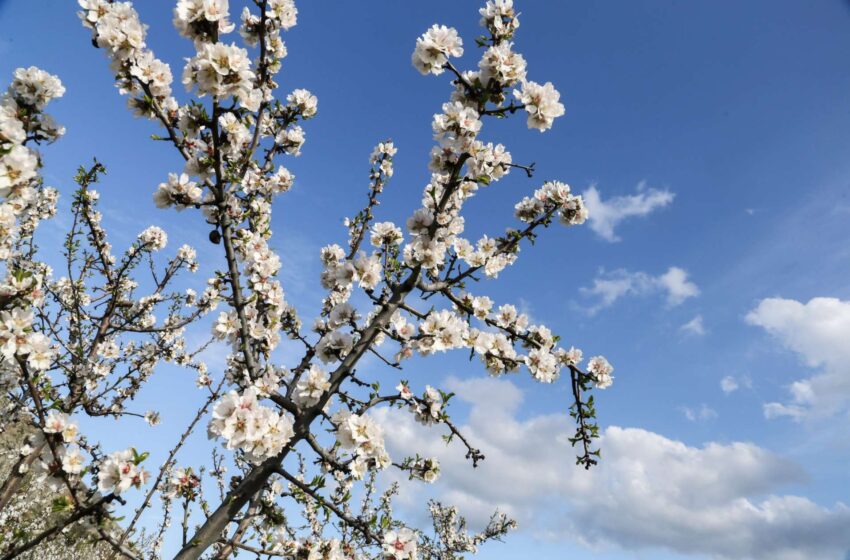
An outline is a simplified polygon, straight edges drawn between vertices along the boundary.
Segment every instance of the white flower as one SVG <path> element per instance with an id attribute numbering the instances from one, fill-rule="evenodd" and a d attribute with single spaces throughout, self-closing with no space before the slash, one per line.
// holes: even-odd
<path id="1" fill-rule="evenodd" d="M 161 228 L 154 226 L 150 226 L 139 234 L 138 238 L 141 244 L 145 246 L 148 250 L 157 251 L 165 247 L 167 243 L 167 235 Z"/>
<path id="2" fill-rule="evenodd" d="M 276 18 L 280 25 L 285 31 L 296 25 L 297 21 L 297 9 L 293 0 L 269 0 L 267 11 Z"/>
<path id="3" fill-rule="evenodd" d="M 190 264 L 195 262 L 197 255 L 196 250 L 189 245 L 185 244 L 178 249 L 177 253 L 177 257 L 182 260 Z"/>
<path id="4" fill-rule="evenodd" d="M 412 56 L 412 62 L 415 68 L 424 75 L 430 73 L 437 75 L 441 74 L 449 57 L 459 57 L 463 55 L 462 41 L 455 29 L 435 24 L 418 39 Z"/>
<path id="5" fill-rule="evenodd" d="M 300 150 L 305 141 L 305 134 L 303 128 L 297 125 L 293 125 L 286 129 L 280 131 L 275 138 L 275 142 L 287 153 L 295 156 L 300 155 Z"/>
<path id="6" fill-rule="evenodd" d="M 330 388 L 329 378 L 329 374 L 316 365 L 311 365 L 306 375 L 302 376 L 296 385 L 294 396 L 295 403 L 303 407 L 309 407 L 318 403 L 323 394 Z"/>
<path id="7" fill-rule="evenodd" d="M 383 539 L 383 550 L 386 557 L 395 560 L 415 560 L 417 557 L 417 533 L 406 527 L 395 531 L 392 530 L 385 533 Z"/>
<path id="8" fill-rule="evenodd" d="M 560 349 L 555 353 L 561 363 L 568 366 L 577 366 L 582 360 L 583 354 L 582 350 L 572 347 L 568 350 Z"/>
<path id="9" fill-rule="evenodd" d="M 518 82 L 525 80 L 526 74 L 526 61 L 521 55 L 512 51 L 512 43 L 503 42 L 487 48 L 479 64 L 480 72 L 479 76 L 482 84 L 487 85 L 490 80 L 494 80 L 503 87 L 513 85 Z"/>
<path id="10" fill-rule="evenodd" d="M 535 349 L 530 351 L 525 361 L 530 371 L 538 381 L 549 383 L 554 382 L 558 377 L 559 373 L 557 357 L 545 349 Z"/>
<path id="11" fill-rule="evenodd" d="M 153 427 L 158 425 L 161 420 L 160 413 L 155 411 L 147 411 L 144 415 L 144 419 L 147 424 Z"/>
<path id="12" fill-rule="evenodd" d="M 27 183 L 35 177 L 38 160 L 34 153 L 30 149 L 20 145 L 16 145 L 6 154 L 0 157 L 0 196 L 4 196 L 8 195 L 12 187 Z"/>
<path id="13" fill-rule="evenodd" d="M 551 127 L 555 118 L 562 116 L 565 112 L 564 106 L 559 102 L 560 94 L 549 81 L 543 85 L 531 81 L 523 82 L 521 90 L 514 90 L 514 96 L 524 105 L 528 115 L 527 121 L 528 127 L 544 131 Z"/>
<path id="14" fill-rule="evenodd" d="M 566 202 L 562 206 L 559 212 L 559 221 L 565 225 L 581 225 L 586 221 L 589 215 L 589 211 L 584 203 L 583 198 L 579 195 L 574 196 L 570 196 Z"/>
<path id="15" fill-rule="evenodd" d="M 250 69 L 250 63 L 247 51 L 235 45 L 228 45 L 221 43 L 203 43 L 196 56 L 187 62 L 183 75 L 183 82 L 188 91 L 197 86 L 198 93 L 202 96 L 209 94 L 219 98 L 233 96 L 239 98 L 242 103 L 249 101 L 252 94 L 254 74 Z"/>
<path id="16" fill-rule="evenodd" d="M 29 349 L 29 354 L 27 358 L 27 363 L 29 367 L 36 371 L 45 371 L 51 366 L 55 353 L 49 339 L 41 333 L 36 332 L 29 335 L 27 342 Z"/>
<path id="17" fill-rule="evenodd" d="M 456 101 L 447 103 L 442 106 L 443 113 L 435 115 L 433 120 L 432 127 L 435 134 L 435 139 L 439 140 L 456 135 L 467 136 L 474 136 L 480 130 L 482 123 L 479 119 L 479 114 L 474 108 L 465 106 L 461 102 Z"/>
<path id="18" fill-rule="evenodd" d="M 362 254 L 354 261 L 355 274 L 354 279 L 360 287 L 369 290 L 375 289 L 381 280 L 382 267 L 380 258 L 377 255 L 369 256 Z"/>
<path id="19" fill-rule="evenodd" d="M 94 29 L 94 38 L 99 48 L 107 49 L 110 55 L 119 61 L 125 61 L 145 46 L 145 41 L 146 26 L 141 24 L 137 13 L 129 2 L 106 3 L 99 0 L 79 0 L 79 4 L 86 10 L 79 14 L 85 25 Z"/>
<path id="20" fill-rule="evenodd" d="M 169 173 L 169 177 L 167 182 L 159 184 L 158 189 L 153 196 L 155 204 L 159 208 L 166 208 L 173 205 L 179 211 L 190 205 L 200 204 L 202 196 L 202 191 L 195 182 L 191 181 L 186 173 L 178 175 L 175 173 Z"/>
<path id="21" fill-rule="evenodd" d="M 138 488 L 147 482 L 148 473 L 135 463 L 135 454 L 132 448 L 112 453 L 101 463 L 98 478 L 98 488 L 101 492 L 120 494 L 132 487 Z"/>
<path id="22" fill-rule="evenodd" d="M 342 359 L 350 351 L 353 346 L 353 338 L 350 334 L 337 330 L 329 333 L 322 337 L 316 347 L 316 356 L 324 363 L 330 363 Z"/>
<path id="23" fill-rule="evenodd" d="M 82 453 L 78 447 L 74 446 L 63 449 L 65 450 L 62 453 L 62 470 L 69 474 L 78 474 L 82 472 L 85 463 L 85 459 Z"/>
<path id="24" fill-rule="evenodd" d="M 404 383 L 400 383 L 396 388 L 399 392 L 400 397 L 406 400 L 409 400 L 414 396 L 408 385 Z"/>
<path id="25" fill-rule="evenodd" d="M 591 357 L 588 363 L 588 373 L 592 375 L 595 381 L 596 387 L 600 389 L 604 389 L 612 385 L 613 381 L 613 378 L 611 374 L 613 371 L 613 366 L 602 356 Z"/>
<path id="26" fill-rule="evenodd" d="M 353 414 L 346 411 L 340 411 L 333 416 L 334 422 L 337 426 L 337 440 L 344 449 L 357 449 L 359 453 L 366 455 L 374 455 L 383 453 L 384 442 L 382 429 L 369 416 Z"/>
<path id="27" fill-rule="evenodd" d="M 430 425 L 439 420 L 441 413 L 443 404 L 443 400 L 439 391 L 429 385 L 426 385 L 424 396 L 425 406 L 424 408 L 417 404 L 414 405 L 413 409 L 416 414 L 415 419 L 420 423 L 424 425 Z"/>
<path id="28" fill-rule="evenodd" d="M 156 59 L 151 51 L 143 51 L 135 57 L 135 63 L 130 70 L 130 74 L 146 84 L 154 97 L 161 98 L 167 97 L 171 95 L 171 85 L 173 81 L 173 77 L 170 66 L 166 63 L 158 59 Z"/>
<path id="29" fill-rule="evenodd" d="M 416 347 L 421 354 L 425 355 L 440 351 L 444 351 L 463 347 L 468 334 L 468 325 L 464 320 L 449 310 L 443 310 L 436 312 L 432 312 L 419 326 L 420 335 L 425 335 L 416 342 Z"/>
<path id="30" fill-rule="evenodd" d="M 17 108 L 16 103 L 9 97 L 0 100 L 0 144 L 11 144 L 15 145 L 22 144 L 26 138 L 26 132 L 22 123 L 17 117 Z"/>
<path id="31" fill-rule="evenodd" d="M 233 339 L 234 336 L 238 331 L 240 327 L 238 316 L 235 312 L 231 311 L 232 312 L 221 312 L 218 317 L 213 327 L 213 335 L 220 340 L 227 339 Z"/>
<path id="32" fill-rule="evenodd" d="M 307 90 L 305 89 L 296 89 L 287 96 L 287 102 L 289 106 L 299 111 L 304 118 L 310 118 L 316 115 L 318 102 L 317 97 Z"/>
<path id="33" fill-rule="evenodd" d="M 411 471 L 414 476 L 428 483 L 433 483 L 438 479 L 440 472 L 440 465 L 437 458 L 419 458 L 411 467 Z"/>
<path id="34" fill-rule="evenodd" d="M 217 34 L 224 34 L 233 30 L 235 26 L 228 21 L 229 11 L 227 0 L 179 0 L 175 9 L 173 23 L 182 36 L 195 40 L 209 38 L 208 34 L 210 28 L 209 23 L 214 23 Z"/>
<path id="35" fill-rule="evenodd" d="M 406 224 L 408 229 L 412 234 L 417 235 L 423 234 L 427 232 L 428 228 L 433 222 L 433 213 L 429 210 L 425 208 L 419 208 L 414 213 L 407 221 Z"/>
<path id="36" fill-rule="evenodd" d="M 178 468 L 171 476 L 168 480 L 163 493 L 165 497 L 172 499 L 176 497 L 192 498 L 196 495 L 196 490 L 200 484 L 200 480 L 198 476 L 194 474 L 191 468 Z"/>
<path id="37" fill-rule="evenodd" d="M 280 415 L 274 410 L 259 403 L 257 399 L 260 391 L 254 387 L 249 387 L 241 394 L 231 390 L 219 400 L 214 407 L 211 422 L 208 428 L 210 437 L 219 436 L 226 440 L 225 446 L 229 449 L 240 449 L 245 452 L 248 459 L 257 464 L 268 458 L 278 454 L 294 435 L 292 420 L 285 414 Z"/>
<path id="38" fill-rule="evenodd" d="M 492 307 L 493 303 L 489 297 L 485 296 L 480 296 L 472 298 L 472 307 L 475 317 L 482 320 L 486 319 Z"/>
<path id="39" fill-rule="evenodd" d="M 72 422 L 67 414 L 53 410 L 50 411 L 45 419 L 45 424 L 43 428 L 44 432 L 50 434 L 61 434 L 64 442 L 69 443 L 76 439 L 78 432 L 78 428 L 76 423 Z"/>
<path id="40" fill-rule="evenodd" d="M 508 38 L 512 36 L 515 31 L 519 26 L 519 21 L 516 16 L 513 6 L 513 0 L 488 0 L 485 6 L 478 11 L 482 17 L 479 24 L 487 28 L 495 36 L 501 38 Z"/>
<path id="41" fill-rule="evenodd" d="M 13 81 L 9 87 L 17 102 L 34 107 L 37 111 L 43 109 L 51 99 L 60 97 L 64 94 L 65 90 L 59 78 L 44 71 L 34 66 L 27 68 L 19 68 L 15 70 Z"/>
<path id="42" fill-rule="evenodd" d="M 403 239 L 403 235 L 401 229 L 391 222 L 378 222 L 373 225 L 372 229 L 372 233 L 370 241 L 372 245 L 378 248 L 384 246 L 399 245 Z"/>

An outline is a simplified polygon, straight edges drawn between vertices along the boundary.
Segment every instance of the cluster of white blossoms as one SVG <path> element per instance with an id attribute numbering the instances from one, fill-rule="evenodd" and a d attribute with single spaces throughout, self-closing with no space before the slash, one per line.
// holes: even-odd
<path id="1" fill-rule="evenodd" d="M 543 85 L 532 81 L 523 82 L 521 90 L 514 90 L 514 95 L 524 106 L 528 114 L 527 121 L 528 127 L 537 129 L 542 132 L 551 128 L 554 119 L 564 115 L 566 109 L 560 102 L 560 94 L 549 81 Z"/>
<path id="2" fill-rule="evenodd" d="M 152 251 L 158 251 L 164 248 L 167 244 L 167 235 L 164 230 L 156 226 L 150 226 L 138 235 L 138 239 L 142 247 Z"/>
<path id="3" fill-rule="evenodd" d="M 603 356 L 595 356 L 588 361 L 588 371 L 594 378 L 597 388 L 604 389 L 612 385 L 613 383 L 613 367 Z"/>
<path id="4" fill-rule="evenodd" d="M 422 399 L 411 402 L 411 408 L 417 421 L 424 425 L 430 425 L 440 420 L 442 416 L 444 403 L 443 397 L 440 391 L 426 384 Z"/>
<path id="5" fill-rule="evenodd" d="M 362 479 L 370 468 L 380 470 L 389 466 L 391 462 L 384 445 L 383 429 L 370 416 L 355 414 L 343 409 L 335 413 L 332 418 L 332 422 L 336 427 L 337 441 L 344 450 L 353 450 L 354 457 L 348 466 L 350 472 L 353 478 Z"/>
<path id="6" fill-rule="evenodd" d="M 374 289 L 381 280 L 381 263 L 378 254 L 368 255 L 364 252 L 360 252 L 355 259 L 347 258 L 345 252 L 339 245 L 334 244 L 324 247 L 321 251 L 321 258 L 324 268 L 321 277 L 321 285 L 332 292 L 326 303 L 327 308 L 347 301 L 351 294 L 352 286 L 356 284 L 365 289 Z"/>
<path id="7" fill-rule="evenodd" d="M 352 546 L 335 538 L 326 540 L 318 539 L 294 540 L 286 528 L 282 527 L 272 533 L 269 538 L 270 543 L 267 547 L 269 551 L 284 558 L 315 560 L 354 560 L 355 556 L 352 551 Z"/>
<path id="8" fill-rule="evenodd" d="M 430 314 L 419 326 L 420 338 L 412 342 L 411 346 L 417 350 L 420 354 L 425 355 L 465 347 L 468 336 L 468 323 L 450 310 L 441 310 Z"/>
<path id="9" fill-rule="evenodd" d="M 298 381 L 295 387 L 293 399 L 297 405 L 304 407 L 309 407 L 317 404 L 324 393 L 330 389 L 330 378 L 327 372 L 314 364 L 309 369 Z"/>
<path id="10" fill-rule="evenodd" d="M 168 181 L 160 184 L 157 191 L 154 194 L 154 201 L 157 207 L 162 209 L 173 206 L 179 211 L 189 206 L 200 204 L 202 200 L 202 189 L 184 173 L 180 174 L 170 173 Z"/>
<path id="11" fill-rule="evenodd" d="M 35 372 L 47 370 L 50 366 L 55 354 L 55 350 L 47 337 L 43 333 L 33 331 L 34 314 L 30 309 L 15 308 L 9 311 L 0 311 L 0 354 L 2 361 L 11 364 L 15 363 L 16 359 L 24 360 L 29 369 Z"/>
<path id="12" fill-rule="evenodd" d="M 445 71 L 444 67 L 450 57 L 459 57 L 463 55 L 463 43 L 456 30 L 445 26 L 435 24 L 416 40 L 416 47 L 412 56 L 412 64 L 424 75 L 430 74 L 438 75 Z"/>
<path id="13" fill-rule="evenodd" d="M 179 0 L 174 10 L 173 24 L 180 34 L 195 41 L 210 40 L 219 35 L 231 32 L 236 26 L 229 21 L 229 11 L 228 0 Z"/>
<path id="14" fill-rule="evenodd" d="M 238 98 L 241 106 L 252 111 L 256 111 L 261 101 L 262 93 L 252 87 L 255 76 L 246 49 L 233 45 L 227 45 L 220 43 L 202 43 L 196 55 L 188 61 L 183 74 L 183 82 L 187 89 L 197 88 L 198 94 L 202 97 L 208 94 L 220 99 L 230 97 Z"/>
<path id="15" fill-rule="evenodd" d="M 418 458 L 410 464 L 409 468 L 412 476 L 428 483 L 432 483 L 436 481 L 440 474 L 440 467 L 439 460 L 434 457 L 429 458 Z"/>
<path id="16" fill-rule="evenodd" d="M 140 21 L 137 13 L 130 2 L 110 2 L 106 0 L 77 0 L 82 9 L 79 15 L 84 25 L 92 30 L 94 43 L 108 54 L 111 60 L 111 69 L 115 73 L 118 86 L 122 94 L 130 94 L 128 105 L 139 115 L 154 117 L 157 110 L 168 112 L 176 112 L 178 106 L 177 102 L 171 95 L 172 74 L 169 66 L 155 57 L 147 47 L 145 41 L 147 28 Z"/>
<path id="17" fill-rule="evenodd" d="M 478 10 L 481 16 L 480 25 L 488 29 L 492 36 L 506 39 L 510 39 L 519 26 L 519 21 L 513 5 L 513 0 L 493 0 L 487 2 L 486 5 Z"/>
<path id="18" fill-rule="evenodd" d="M 49 370 L 56 353 L 49 338 L 34 328 L 35 315 L 32 310 L 43 303 L 43 274 L 47 268 L 19 256 L 18 248 L 35 229 L 40 221 L 54 215 L 58 195 L 54 189 L 42 187 L 38 173 L 40 165 L 39 155 L 25 144 L 32 141 L 53 142 L 65 132 L 43 110 L 51 100 L 62 96 L 65 90 L 59 79 L 35 67 L 17 69 L 8 90 L 0 99 L 0 258 L 5 264 L 5 278 L 0 284 L 0 295 L 8 302 L 0 312 L 0 362 L 13 366 L 9 371 L 18 371 L 17 363 L 22 363 L 33 373 Z"/>
<path id="19" fill-rule="evenodd" d="M 296 89 L 287 96 L 287 102 L 289 106 L 297 110 L 305 118 L 311 118 L 317 114 L 318 98 L 306 89 Z"/>
<path id="20" fill-rule="evenodd" d="M 579 225 L 584 223 L 588 216 L 588 211 L 581 196 L 572 194 L 569 185 L 556 181 L 546 182 L 532 197 L 527 197 L 515 205 L 515 213 L 518 219 L 528 223 L 532 223 L 553 213 L 557 212 L 561 222 L 565 225 Z"/>
<path id="21" fill-rule="evenodd" d="M 255 387 L 248 387 L 241 394 L 232 389 L 215 404 L 208 430 L 211 437 L 223 437 L 227 449 L 238 449 L 244 452 L 247 459 L 257 464 L 279 453 L 294 435 L 292 420 L 287 414 L 280 414 L 270 407 L 262 405 L 258 400 L 259 392 Z"/>
<path id="22" fill-rule="evenodd" d="M 379 248 L 386 246 L 399 245 L 403 239 L 403 234 L 401 229 L 392 222 L 378 222 L 373 225 L 370 241 L 374 247 Z"/>
<path id="23" fill-rule="evenodd" d="M 328 364 L 341 360 L 346 356 L 353 346 L 354 342 L 353 336 L 349 333 L 338 330 L 334 330 L 324 335 L 320 340 L 316 346 L 316 355 L 323 363 Z"/>
<path id="24" fill-rule="evenodd" d="M 114 452 L 100 463 L 98 475 L 98 489 L 102 492 L 120 494 L 127 491 L 132 487 L 139 488 L 147 482 L 148 472 L 139 465 L 144 458 L 138 455 L 134 449 L 126 449 L 126 450 Z"/>
<path id="25" fill-rule="evenodd" d="M 37 449 L 41 449 L 31 466 L 31 470 L 35 476 L 53 490 L 62 489 L 63 477 L 75 477 L 81 474 L 86 464 L 86 460 L 77 442 L 79 435 L 79 430 L 76 422 L 72 421 L 68 414 L 53 410 L 48 412 L 39 431 L 29 438 L 29 443 L 25 444 L 20 453 L 24 456 L 28 455 Z M 48 445 L 47 438 L 52 438 Z"/>
<path id="26" fill-rule="evenodd" d="M 373 169 L 370 177 L 373 181 L 379 179 L 381 175 L 387 178 L 393 177 L 393 157 L 397 154 L 397 149 L 392 141 L 387 141 L 378 143 L 370 156 L 370 163 L 377 166 Z M 379 181 L 378 185 L 373 183 L 372 189 L 380 193 L 382 185 Z"/>
<path id="27" fill-rule="evenodd" d="M 397 530 L 387 531 L 383 537 L 383 551 L 386 558 L 390 558 L 394 560 L 417 560 L 418 556 L 418 533 L 408 528 L 404 527 Z"/>
<path id="28" fill-rule="evenodd" d="M 508 42 L 503 42 L 496 45 L 489 47 L 479 63 L 479 78 L 482 84 L 488 84 L 491 80 L 510 87 L 518 82 L 523 82 L 526 77 L 526 61 L 522 56 L 512 50 L 512 44 Z M 552 115 L 556 117 L 561 115 Z"/>
<path id="29" fill-rule="evenodd" d="M 55 189 L 41 187 L 37 173 L 40 166 L 40 158 L 36 151 L 26 145 L 31 142 L 53 142 L 64 133 L 64 129 L 43 111 L 50 101 L 63 95 L 65 90 L 58 78 L 36 67 L 15 69 L 13 81 L 7 90 L 0 98 L 0 259 L 13 259 L 15 243 L 21 238 L 29 235 L 36 227 L 39 221 L 54 215 L 57 196 Z"/>
<path id="30" fill-rule="evenodd" d="M 165 486 L 162 492 L 163 497 L 167 499 L 183 498 L 189 500 L 193 499 L 198 493 L 200 485 L 200 479 L 193 471 L 191 467 L 185 468 L 181 467 L 173 471 L 168 478 Z"/>

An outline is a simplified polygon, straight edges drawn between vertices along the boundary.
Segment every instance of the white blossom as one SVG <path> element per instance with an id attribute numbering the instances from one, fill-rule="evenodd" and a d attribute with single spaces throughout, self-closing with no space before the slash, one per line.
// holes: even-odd
<path id="1" fill-rule="evenodd" d="M 416 42 L 416 46 L 412 56 L 412 62 L 415 68 L 423 74 L 431 73 L 439 76 L 444 70 L 444 66 L 448 61 L 449 57 L 459 57 L 463 55 L 462 41 L 455 29 L 435 24 L 424 33 Z"/>
<path id="2" fill-rule="evenodd" d="M 565 112 L 564 106 L 559 102 L 560 94 L 549 81 L 544 86 L 532 81 L 527 81 L 522 84 L 521 90 L 514 90 L 514 96 L 523 104 L 528 115 L 527 121 L 528 127 L 544 131 L 551 128 L 555 118 L 562 116 Z"/>
<path id="3" fill-rule="evenodd" d="M 597 356 L 590 358 L 587 366 L 588 372 L 594 378 L 597 389 L 605 389 L 613 384 L 613 378 L 611 374 L 613 372 L 613 368 L 609 362 L 603 356 Z"/>
<path id="4" fill-rule="evenodd" d="M 102 492 L 120 494 L 132 487 L 139 488 L 147 482 L 148 474 L 145 470 L 136 464 L 135 453 L 131 448 L 121 451 L 113 452 L 100 464 L 98 478 L 98 489 Z"/>
<path id="5" fill-rule="evenodd" d="M 417 560 L 417 533 L 405 527 L 398 530 L 392 530 L 385 533 L 383 537 L 383 548 L 385 557 L 395 560 Z"/>

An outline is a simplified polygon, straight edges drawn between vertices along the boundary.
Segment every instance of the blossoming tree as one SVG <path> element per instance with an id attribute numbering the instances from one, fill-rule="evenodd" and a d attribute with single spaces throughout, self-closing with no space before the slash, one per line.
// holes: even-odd
<path id="1" fill-rule="evenodd" d="M 241 12 L 237 45 L 227 0 L 178 0 L 173 24 L 196 48 L 181 74 L 190 98 L 183 104 L 172 94 L 172 70 L 145 45 L 146 28 L 129 2 L 80 0 L 82 24 L 91 31 L 92 43 L 106 54 L 117 85 L 133 112 L 162 126 L 162 136 L 185 160 L 185 167 L 167 176 L 152 195 L 157 208 L 188 211 L 180 217 L 210 230 L 209 240 L 220 249 L 220 262 L 202 288 L 177 290 L 175 278 L 199 270 L 194 249 L 185 245 L 166 258 L 167 233 L 156 226 L 144 230 L 127 250 L 115 252 L 102 226 L 95 185 L 105 169 L 99 162 L 79 170 L 59 273 L 40 261 L 35 228 L 56 213 L 57 191 L 44 185 L 39 172 L 45 161 L 33 145 L 55 142 L 64 132 L 44 110 L 65 91 L 59 79 L 34 67 L 18 69 L 0 105 L 0 250 L 5 276 L 0 287 L 0 382 L 10 405 L 2 422 L 26 426 L 0 490 L 0 559 L 29 555 L 73 532 L 96 543 L 103 558 L 159 558 L 173 517 L 183 530 L 178 559 L 225 558 L 244 550 L 263 558 L 351 559 L 356 558 L 455 558 L 512 529 L 514 522 L 497 513 L 480 533 L 469 533 L 456 508 L 431 501 L 432 531 L 411 529 L 391 509 L 396 485 L 380 483 L 379 471 L 397 469 L 426 483 L 437 480 L 440 469 L 436 457 L 390 457 L 373 409 L 391 406 L 442 432 L 447 443 L 462 446 L 473 468 L 485 457 L 451 420 L 448 394 L 428 385 L 418 391 L 398 374 L 409 358 L 456 350 L 471 352 L 493 377 L 525 371 L 542 383 L 555 383 L 563 374 L 571 389 L 578 463 L 588 468 L 596 462 L 593 389 L 610 386 L 612 368 L 603 357 L 593 357 L 581 370 L 582 351 L 565 347 L 545 325 L 534 325 L 514 307 L 466 291 L 469 280 L 497 277 L 550 224 L 579 225 L 588 217 L 583 202 L 566 184 L 551 180 L 515 204 L 516 223 L 503 233 L 471 240 L 464 237 L 463 203 L 516 169 L 531 178 L 534 166 L 516 164 L 504 146 L 479 139 L 485 120 L 525 113 L 529 128 L 545 132 L 565 110 L 553 85 L 531 81 L 512 40 L 519 23 L 511 0 L 489 0 L 480 12 L 485 34 L 476 39 L 481 55 L 476 70 L 463 71 L 454 64 L 465 50 L 456 30 L 435 24 L 416 40 L 411 63 L 422 75 L 449 76 L 450 96 L 433 120 L 435 145 L 428 164 L 432 177 L 403 227 L 377 219 L 379 200 L 393 173 L 394 144 L 381 141 L 371 155 L 370 182 L 364 207 L 346 222 L 348 241 L 321 249 L 323 299 L 320 316 L 306 329 L 278 279 L 282 259 L 270 249 L 272 200 L 292 187 L 294 176 L 279 161 L 299 154 L 306 138 L 301 124 L 317 115 L 317 98 L 303 88 L 275 98 L 276 78 L 287 51 L 280 34 L 297 23 L 293 0 L 256 0 Z M 191 423 L 176 440 L 162 445 L 163 466 L 150 473 L 137 447 L 108 451 L 77 428 L 80 416 L 157 421 L 158 413 L 139 415 L 128 406 L 163 360 L 195 371 L 203 398 Z M 184 335 L 204 322 L 212 324 L 211 338 L 231 345 L 225 371 L 210 371 Z M 24 529 L 16 500 L 32 479 L 54 493 L 50 512 Z M 194 429 L 204 426 L 226 451 L 213 450 L 210 464 L 189 466 L 179 454 Z M 389 392 L 357 370 L 366 355 L 377 356 L 395 380 Z M 302 348 L 280 363 L 272 355 L 284 336 Z M 157 502 L 163 507 L 159 524 L 145 526 L 139 520 Z M 225 464 L 236 474 L 225 481 Z"/>

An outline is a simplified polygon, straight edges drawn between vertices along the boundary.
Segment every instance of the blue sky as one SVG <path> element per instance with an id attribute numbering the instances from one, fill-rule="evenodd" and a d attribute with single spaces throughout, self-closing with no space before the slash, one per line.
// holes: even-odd
<path id="1" fill-rule="evenodd" d="M 557 86 L 568 113 L 545 135 L 526 129 L 522 118 L 487 124 L 485 138 L 505 143 L 516 162 L 538 164 L 534 180 L 514 174 L 470 202 L 466 217 L 471 239 L 511 224 L 512 205 L 546 179 L 564 180 L 580 193 L 594 186 L 611 221 L 548 231 L 532 250 L 523 250 L 519 264 L 477 290 L 500 303 L 514 302 L 590 355 L 605 353 L 616 367 L 614 387 L 597 397 L 602 426 L 612 427 L 603 440 L 603 466 L 592 476 L 571 468 L 571 454 L 556 446 L 531 449 L 485 430 L 496 419 L 513 424 L 517 434 L 556 434 L 569 397 L 565 385 L 541 386 L 521 374 L 506 381 L 482 381 L 479 365 L 457 356 L 416 363 L 405 375 L 415 385 L 445 381 L 456 386 L 463 400 L 458 411 L 509 466 L 534 456 L 528 467 L 557 480 L 554 502 L 525 478 L 502 480 L 492 469 L 474 473 L 482 485 L 447 470 L 444 490 L 475 512 L 494 504 L 518 511 L 522 529 L 506 543 L 484 549 L 483 558 L 746 558 L 843 558 L 847 550 L 848 490 L 850 367 L 850 250 L 847 246 L 850 178 L 850 63 L 850 3 L 838 1 L 526 1 L 517 3 L 522 15 L 515 46 L 529 61 L 529 78 Z M 467 46 L 466 67 L 474 64 L 478 1 L 332 3 L 326 0 L 299 3 L 299 25 L 284 36 L 290 52 L 279 78 L 282 94 L 302 86 L 319 97 L 319 117 L 307 123 L 303 156 L 285 163 L 297 175 L 296 187 L 275 204 L 274 245 L 282 254 L 284 288 L 307 322 L 319 309 L 318 248 L 344 239 L 343 217 L 353 215 L 366 197 L 368 154 L 376 142 L 390 136 L 400 149 L 379 218 L 401 222 L 411 213 L 429 176 L 430 120 L 450 91 L 446 79 L 420 76 L 408 62 L 415 38 L 436 21 L 459 28 Z M 0 78 L 21 66 L 36 65 L 60 76 L 68 91 L 51 109 L 68 132 L 59 143 L 44 149 L 47 181 L 61 190 L 67 210 L 73 169 L 95 156 L 110 169 L 102 191 L 106 225 L 119 247 L 152 222 L 167 228 L 173 245 L 193 243 L 205 259 L 217 256 L 198 217 L 155 210 L 150 195 L 169 172 L 183 168 L 175 151 L 148 139 L 154 125 L 131 117 L 113 86 L 105 59 L 76 20 L 74 2 L 0 0 Z M 188 374 L 164 369 L 141 399 L 163 411 L 163 426 L 137 432 L 151 446 L 170 440 L 190 410 L 180 404 L 199 397 Z M 192 46 L 170 26 L 171 1 L 137 2 L 142 19 L 150 25 L 148 45 L 179 74 Z M 661 279 L 672 266 L 687 272 L 685 293 Z M 187 449 L 186 462 L 203 462 L 207 443 L 200 437 Z M 488 479 L 527 488 L 503 500 Z M 507 418 L 491 408 L 523 397 L 523 405 Z M 40 231 L 48 248 L 62 229 L 61 219 Z M 649 487 L 659 503 L 641 502 L 640 485 Z M 121 444 L 112 430 L 93 426 L 105 440 Z M 795 402 L 789 384 L 812 378 L 799 392 Z M 419 493 L 409 490 L 411 516 Z"/>

